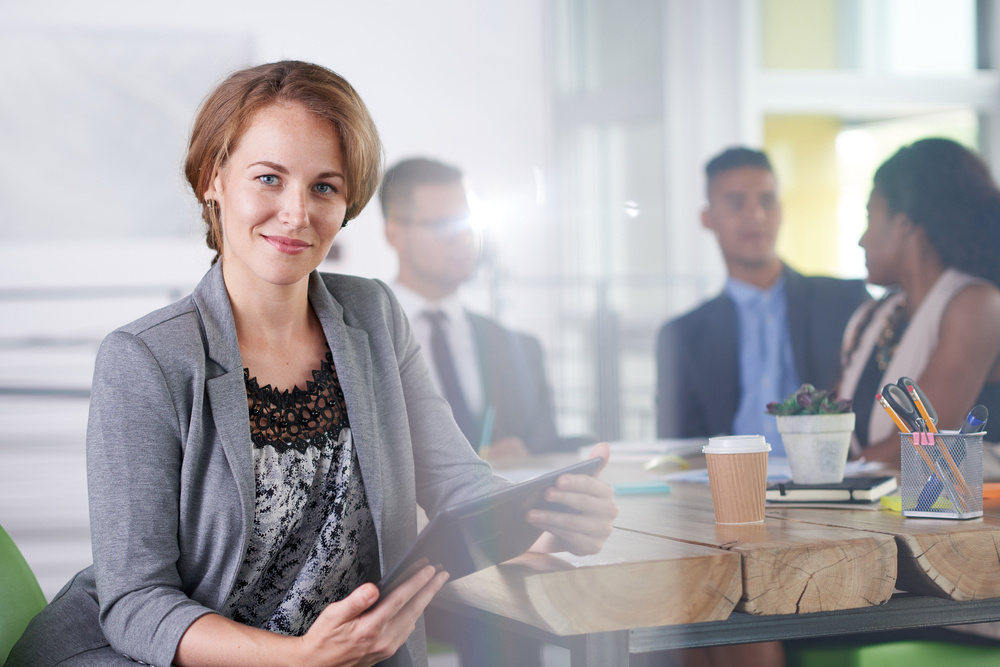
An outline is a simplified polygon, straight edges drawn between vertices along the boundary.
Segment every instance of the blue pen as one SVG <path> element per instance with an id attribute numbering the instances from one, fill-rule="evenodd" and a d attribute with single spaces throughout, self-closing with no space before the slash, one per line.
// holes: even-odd
<path id="1" fill-rule="evenodd" d="M 668 493 L 670 490 L 670 485 L 662 481 L 655 481 L 653 482 L 633 482 L 617 483 L 612 486 L 616 495 L 630 495 L 645 494 Z"/>
<path id="2" fill-rule="evenodd" d="M 919 495 L 917 502 L 917 507 L 923 510 L 929 510 L 937 500 L 944 488 L 943 484 L 937 475 L 932 474 Z M 976 405 L 967 415 L 965 422 L 959 431 L 960 434 L 976 433 L 982 430 L 988 419 L 988 409 L 982 405 Z M 964 456 L 964 449 L 959 454 L 956 463 L 960 464 Z M 956 512 L 959 506 L 955 505 Z"/>
<path id="3" fill-rule="evenodd" d="M 982 431 L 988 419 L 988 409 L 983 405 L 976 405 L 968 414 L 964 423 L 959 432 L 960 434 L 973 433 Z"/>
<path id="4" fill-rule="evenodd" d="M 477 451 L 480 457 L 485 458 L 489 446 L 492 442 L 496 412 L 494 405 L 489 405 L 486 409 L 483 421 L 479 444 Z"/>

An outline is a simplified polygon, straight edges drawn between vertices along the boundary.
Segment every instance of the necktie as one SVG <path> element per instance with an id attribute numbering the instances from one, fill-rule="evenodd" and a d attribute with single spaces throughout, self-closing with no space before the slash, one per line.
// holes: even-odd
<path id="1" fill-rule="evenodd" d="M 425 311 L 423 314 L 431 324 L 431 336 L 430 343 L 432 359 L 442 386 L 444 396 L 450 405 L 456 422 L 466 437 L 471 443 L 476 435 L 476 420 L 473 416 L 461 389 L 455 363 L 444 327 L 447 316 L 443 311 Z"/>

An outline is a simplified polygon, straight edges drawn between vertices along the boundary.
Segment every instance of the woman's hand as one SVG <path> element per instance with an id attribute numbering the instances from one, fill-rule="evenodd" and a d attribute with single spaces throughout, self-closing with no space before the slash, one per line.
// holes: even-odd
<path id="1" fill-rule="evenodd" d="M 549 552 L 568 551 L 576 555 L 587 555 L 599 552 L 612 530 L 612 522 L 618 513 L 612 486 L 595 476 L 567 474 L 559 477 L 555 486 L 547 490 L 545 500 L 564 504 L 579 513 L 574 513 L 533 509 L 528 512 L 527 518 L 530 523 L 546 531 L 532 547 L 532 551 Z M 591 450 L 590 458 L 599 457 L 603 459 L 602 469 L 609 459 L 610 449 L 606 443 L 599 443 Z"/>
<path id="2" fill-rule="evenodd" d="M 375 584 L 364 584 L 345 599 L 328 605 L 301 639 L 304 659 L 301 664 L 327 667 L 335 665 L 366 666 L 375 664 L 392 656 L 415 630 L 417 621 L 427 605 L 448 579 L 446 572 L 435 573 L 434 567 L 428 565 L 394 590 L 378 604 L 379 592 Z"/>
<path id="3" fill-rule="evenodd" d="M 449 577 L 445 572 L 436 573 L 429 565 L 418 572 L 388 595 L 378 605 L 379 591 L 374 584 L 368 583 L 359 587 L 343 600 L 328 605 L 303 637 L 290 637 L 243 625 L 217 614 L 208 614 L 197 619 L 181 637 L 173 663 L 184 667 L 199 665 L 230 665 L 246 667 L 283 665 L 317 667 L 367 667 L 392 656 L 412 633 L 421 614 Z"/>

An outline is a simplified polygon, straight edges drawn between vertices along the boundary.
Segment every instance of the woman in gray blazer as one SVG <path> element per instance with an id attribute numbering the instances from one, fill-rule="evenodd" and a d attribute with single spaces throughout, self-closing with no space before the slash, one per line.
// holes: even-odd
<path id="1" fill-rule="evenodd" d="M 445 400 L 436 394 L 407 321 L 389 288 L 377 281 L 315 272 L 340 229 L 364 207 L 378 184 L 382 147 L 365 105 L 346 81 L 323 67 L 287 60 L 234 73 L 205 100 L 192 131 L 185 173 L 201 204 L 217 260 L 192 295 L 109 334 L 98 353 L 88 429 L 88 473 L 94 564 L 77 575 L 31 624 L 9 658 L 8 665 L 103 665 L 132 663 L 196 665 L 424 665 L 426 658 L 420 614 L 448 577 L 428 566 L 380 601 L 375 582 L 415 538 L 417 502 L 429 512 L 503 485 L 464 439 Z M 531 511 L 528 520 L 547 531 L 534 549 L 594 553 L 604 544 L 616 511 L 610 486 L 593 477 L 565 476 L 549 497 L 582 513 Z"/>

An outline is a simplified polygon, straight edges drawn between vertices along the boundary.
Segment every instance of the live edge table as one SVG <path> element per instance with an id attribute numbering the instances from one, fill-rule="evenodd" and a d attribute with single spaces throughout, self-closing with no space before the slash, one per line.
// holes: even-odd
<path id="1" fill-rule="evenodd" d="M 531 554 L 446 584 L 434 605 L 486 618 L 498 625 L 569 648 L 573 667 L 625 667 L 630 655 L 668 649 L 814 637 L 1000 620 L 1000 505 L 986 505 L 984 518 L 965 521 L 909 519 L 888 511 L 770 508 L 763 524 L 730 527 L 715 524 L 707 485 L 673 485 L 670 494 L 618 497 L 620 511 L 613 533 L 601 554 L 585 557 Z"/>

